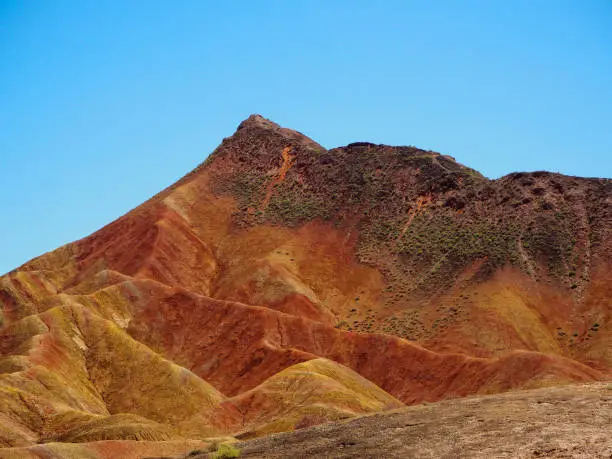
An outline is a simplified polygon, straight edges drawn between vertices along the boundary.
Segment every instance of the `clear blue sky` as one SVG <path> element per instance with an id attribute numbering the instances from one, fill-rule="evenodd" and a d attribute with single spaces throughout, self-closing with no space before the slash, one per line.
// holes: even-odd
<path id="1" fill-rule="evenodd" d="M 0 224 L 0 274 L 35 256 L 90 233 L 134 207 L 196 166 L 251 113 L 259 113 L 285 126 L 300 130 L 328 148 L 358 141 L 411 145 L 446 153 L 494 178 L 518 170 L 549 170 L 584 176 L 612 176 L 612 0 L 414 1 L 182 1 L 0 0 L 0 195 L 3 203 Z"/>

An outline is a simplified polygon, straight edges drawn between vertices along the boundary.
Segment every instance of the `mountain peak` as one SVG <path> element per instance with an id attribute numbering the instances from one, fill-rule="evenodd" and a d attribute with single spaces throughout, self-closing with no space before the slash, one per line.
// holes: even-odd
<path id="1" fill-rule="evenodd" d="M 270 129 L 274 130 L 281 129 L 281 126 L 266 118 L 259 114 L 251 114 L 248 118 L 241 122 L 238 128 L 240 130 L 247 128 L 259 128 Z"/>
<path id="2" fill-rule="evenodd" d="M 285 128 L 259 114 L 253 114 L 240 123 L 234 135 L 242 138 L 245 134 L 252 137 L 259 137 L 263 135 L 268 136 L 276 136 L 284 142 L 289 142 L 289 144 L 317 150 L 324 150 L 324 148 L 313 140 L 300 132 L 291 129 Z"/>

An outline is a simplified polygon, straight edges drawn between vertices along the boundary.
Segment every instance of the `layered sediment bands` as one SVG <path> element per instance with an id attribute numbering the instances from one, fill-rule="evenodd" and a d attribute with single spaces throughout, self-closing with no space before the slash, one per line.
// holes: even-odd
<path id="1" fill-rule="evenodd" d="M 587 381 L 602 376 L 598 371 L 574 361 L 557 356 L 517 350 L 500 358 L 476 358 L 460 354 L 443 354 L 432 352 L 393 336 L 346 332 L 317 322 L 264 308 L 220 301 L 181 292 L 165 296 L 162 289 L 134 317 L 127 332 L 175 361 L 192 362 L 190 369 L 226 394 L 234 396 L 259 384 L 288 365 L 317 356 L 324 357 L 348 366 L 404 402 L 411 403 L 473 393 L 485 393 L 556 382 Z M 232 374 L 234 378 L 226 379 L 221 375 Z M 181 328 L 180 340 L 174 339 Z M 244 352 L 227 352 L 228 348 Z M 189 316 L 190 327 L 184 327 Z"/>
<path id="2" fill-rule="evenodd" d="M 151 430 L 151 425 L 143 425 L 143 440 L 149 432 L 164 431 L 166 436 L 178 436 L 182 433 L 203 436 L 225 432 L 235 421 L 237 413 L 229 407 L 220 410 L 219 405 L 226 399 L 221 393 L 192 373 L 164 359 L 133 339 L 114 323 L 75 303 L 69 306 L 53 308 L 37 316 L 29 317 L 15 324 L 9 333 L 18 328 L 21 341 L 6 358 L 19 359 L 20 366 L 15 365 L 0 377 L 0 385 L 4 390 L 3 404 L 8 421 L 33 431 L 30 439 L 43 440 L 49 437 L 68 435 L 86 436 L 88 431 L 99 432 L 100 436 L 88 440 L 116 438 L 136 439 L 141 428 L 135 425 L 125 437 L 118 434 L 121 425 L 128 425 L 130 420 L 109 416 L 115 414 L 130 413 L 167 426 Z M 12 445 L 27 442 L 27 438 L 4 438 L 5 443 Z M 85 422 L 92 425 L 79 432 L 79 425 Z"/>
<path id="3" fill-rule="evenodd" d="M 237 435 L 243 438 L 306 427 L 323 422 L 343 419 L 364 413 L 381 411 L 401 407 L 402 403 L 382 390 L 377 386 L 346 367 L 325 359 L 315 359 L 294 365 L 267 379 L 262 384 L 229 400 L 243 414 L 244 424 L 251 427 Z"/>
<path id="4" fill-rule="evenodd" d="M 612 366 L 612 181 L 604 179 L 584 179 L 541 172 L 513 174 L 492 181 L 447 156 L 414 148 L 357 143 L 328 151 L 303 135 L 253 115 L 198 168 L 164 191 L 96 233 L 41 256 L 0 278 L 0 443 L 8 454 L 89 454 L 100 457 L 135 457 L 143 451 L 183 453 L 176 445 L 214 436 L 236 435 L 247 438 L 425 401 L 609 378 Z M 87 442 L 85 450 L 65 442 Z"/>

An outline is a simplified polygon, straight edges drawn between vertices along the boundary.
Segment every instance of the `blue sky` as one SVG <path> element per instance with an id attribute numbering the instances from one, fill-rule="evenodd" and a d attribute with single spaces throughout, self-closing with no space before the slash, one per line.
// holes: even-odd
<path id="1" fill-rule="evenodd" d="M 0 274 L 35 256 L 90 233 L 147 199 L 195 167 L 251 113 L 259 113 L 285 126 L 297 129 L 329 148 L 357 141 L 412 145 L 445 153 L 493 178 L 518 170 L 548 170 L 583 176 L 612 177 L 612 4 L 609 0 L 417 1 L 180 1 L 0 0 L 0 194 L 3 203 L 0 230 Z"/>

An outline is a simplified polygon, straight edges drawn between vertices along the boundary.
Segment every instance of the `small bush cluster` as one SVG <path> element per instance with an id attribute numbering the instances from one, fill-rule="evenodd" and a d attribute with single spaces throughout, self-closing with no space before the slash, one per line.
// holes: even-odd
<path id="1" fill-rule="evenodd" d="M 240 449 L 228 443 L 220 443 L 222 444 L 213 443 L 209 448 L 209 459 L 227 459 L 238 458 L 240 455 Z"/>

